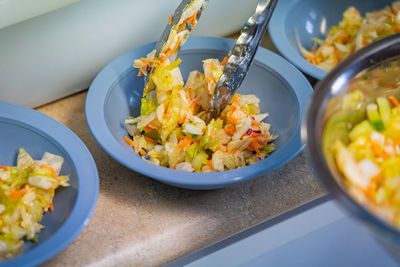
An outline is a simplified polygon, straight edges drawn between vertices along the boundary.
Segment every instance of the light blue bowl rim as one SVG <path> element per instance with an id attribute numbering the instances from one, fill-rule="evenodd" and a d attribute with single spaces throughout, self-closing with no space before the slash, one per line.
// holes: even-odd
<path id="1" fill-rule="evenodd" d="M 284 57 L 303 72 L 318 80 L 322 80 L 326 76 L 327 72 L 317 67 L 306 60 L 299 52 L 294 49 L 289 40 L 286 34 L 286 21 L 292 10 L 294 5 L 299 3 L 302 0 L 280 0 L 275 8 L 274 13 L 271 19 L 268 27 L 268 31 L 271 39 L 274 45 L 283 57 Z"/>
<path id="2" fill-rule="evenodd" d="M 150 43 L 125 53 L 108 64 L 97 76 L 90 87 L 87 95 L 85 108 L 87 121 L 89 127 L 96 140 L 104 150 L 116 160 L 126 167 L 162 182 L 180 187 L 195 189 L 210 189 L 223 187 L 240 182 L 278 168 L 294 158 L 304 147 L 301 141 L 300 134 L 301 119 L 305 108 L 313 93 L 312 87 L 303 75 L 293 66 L 281 57 L 263 48 L 259 48 L 254 60 L 263 64 L 274 71 L 282 80 L 287 82 L 295 94 L 299 105 L 300 117 L 294 133 L 284 145 L 265 159 L 252 165 L 230 171 L 205 173 L 193 173 L 175 170 L 155 165 L 139 158 L 122 146 L 113 136 L 108 128 L 105 120 L 104 109 L 110 87 L 131 67 L 134 57 L 138 55 L 143 56 L 155 47 L 155 43 Z M 191 37 L 183 47 L 181 51 L 186 51 L 200 49 L 205 49 L 219 51 L 226 51 L 226 47 L 233 47 L 234 40 L 225 38 L 213 37 Z"/>
<path id="3" fill-rule="evenodd" d="M 37 111 L 24 107 L 8 103 L 0 102 L 0 121 L 4 120 L 29 129 L 44 137 L 56 146 L 70 158 L 72 165 L 76 170 L 78 182 L 78 187 L 76 200 L 69 216 L 59 229 L 46 240 L 39 245 L 31 249 L 12 259 L 0 263 L 0 267 L 13 266 L 35 266 L 49 259 L 58 253 L 74 240 L 88 223 L 96 205 L 99 189 L 99 182 L 97 168 L 95 163 L 89 151 L 84 144 L 70 129 L 53 119 Z"/>

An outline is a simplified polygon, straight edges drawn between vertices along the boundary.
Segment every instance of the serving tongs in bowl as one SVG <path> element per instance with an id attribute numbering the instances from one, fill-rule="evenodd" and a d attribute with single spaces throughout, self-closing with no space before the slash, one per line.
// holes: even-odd
<path id="1" fill-rule="evenodd" d="M 176 46 L 168 57 L 171 62 L 175 60 L 181 48 L 188 38 L 191 32 L 196 25 L 203 11 L 206 7 L 209 0 L 182 0 L 178 7 L 176 9 L 173 15 L 170 16 L 169 21 L 159 39 L 156 44 L 155 53 L 155 57 L 158 58 L 162 56 L 166 45 L 170 37 L 172 31 L 177 30 L 185 33 L 183 38 L 179 39 Z M 190 18 L 183 17 L 187 9 L 193 7 L 191 8 L 197 9 L 198 6 L 198 11 L 193 15 L 195 16 Z M 145 78 L 145 89 L 149 81 L 150 74 L 154 69 L 150 69 Z M 182 23 L 186 21 L 190 22 L 192 23 Z M 177 28 L 182 27 L 181 30 Z"/>
<path id="2" fill-rule="evenodd" d="M 214 94 L 209 104 L 206 116 L 206 122 L 208 122 L 212 119 L 218 117 L 222 111 L 230 102 L 233 96 L 245 78 L 268 24 L 278 0 L 259 0 L 257 6 L 255 13 L 251 16 L 245 24 L 231 51 L 223 73 L 218 82 L 215 89 Z"/>
<path id="3" fill-rule="evenodd" d="M 254 14 L 247 21 L 229 54 L 228 60 L 225 66 L 224 71 L 217 84 L 206 114 L 206 122 L 208 122 L 213 118 L 218 117 L 221 112 L 229 103 L 237 90 L 245 78 L 268 24 L 278 0 L 259 0 Z M 175 11 L 168 24 L 162 34 L 156 45 L 155 57 L 159 58 L 166 55 L 170 61 L 175 60 L 181 47 L 186 41 L 205 7 L 207 6 L 208 0 L 183 0 Z M 178 30 L 179 33 L 184 33 L 182 38 L 177 41 L 175 47 L 168 54 L 166 47 L 170 38 L 172 31 L 176 31 L 179 27 L 183 27 Z M 185 11 L 189 8 L 198 9 L 193 18 L 184 17 Z M 146 73 L 145 84 L 145 89 L 147 86 L 152 68 Z M 192 23 L 182 23 L 188 19 L 192 19 Z"/>

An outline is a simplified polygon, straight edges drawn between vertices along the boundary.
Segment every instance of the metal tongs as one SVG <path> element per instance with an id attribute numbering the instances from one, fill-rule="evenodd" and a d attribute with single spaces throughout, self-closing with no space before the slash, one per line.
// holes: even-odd
<path id="1" fill-rule="evenodd" d="M 217 117 L 230 102 L 237 89 L 238 89 L 245 77 L 248 71 L 258 47 L 265 32 L 268 24 L 278 0 L 259 0 L 257 6 L 255 13 L 250 17 L 244 26 L 240 35 L 237 39 L 234 46 L 231 51 L 231 54 L 226 64 L 224 71 L 215 88 L 214 95 L 210 101 L 206 116 L 206 121 L 207 123 L 212 119 Z"/>
<path id="2" fill-rule="evenodd" d="M 156 52 L 155 57 L 159 57 L 162 49 L 166 42 L 167 42 L 170 35 L 175 26 L 180 22 L 182 15 L 186 9 L 192 4 L 193 4 L 194 0 L 182 0 L 172 16 L 172 21 L 168 23 L 159 39 L 156 44 Z M 179 42 L 180 43 L 172 55 L 169 56 L 170 61 L 174 61 L 179 53 L 181 47 L 189 36 L 190 32 L 192 31 L 194 27 L 193 23 L 186 23 L 184 26 L 184 30 L 187 30 L 188 32 L 187 36 L 185 36 L 185 40 Z M 205 9 L 207 5 L 209 0 L 200 0 L 196 2 L 198 2 L 201 6 L 199 10 L 196 15 L 196 20 L 199 20 L 203 10 Z M 145 88 L 149 81 L 149 76 L 151 75 L 146 75 L 145 82 Z M 153 71 L 151 69 L 149 73 Z"/>
<path id="3" fill-rule="evenodd" d="M 259 0 L 257 6 L 255 13 L 250 17 L 244 26 L 231 51 L 223 73 L 217 84 L 206 114 L 206 122 L 208 122 L 213 118 L 218 117 L 220 113 L 230 102 L 233 96 L 245 77 L 251 64 L 258 47 L 265 32 L 270 19 L 278 0 Z M 158 57 L 172 30 L 179 22 L 183 12 L 195 0 L 183 0 L 174 12 L 172 23 L 168 24 L 165 29 L 156 45 L 156 57 Z M 202 12 L 206 7 L 208 0 L 199 1 L 201 7 L 195 18 L 198 20 Z M 184 42 L 182 42 L 173 54 L 168 57 L 173 61 L 179 52 L 180 48 Z M 190 33 L 193 27 L 193 24 L 186 23 L 185 28 Z M 147 85 L 149 75 L 146 75 L 145 85 Z M 186 38 L 188 38 L 189 33 Z"/>

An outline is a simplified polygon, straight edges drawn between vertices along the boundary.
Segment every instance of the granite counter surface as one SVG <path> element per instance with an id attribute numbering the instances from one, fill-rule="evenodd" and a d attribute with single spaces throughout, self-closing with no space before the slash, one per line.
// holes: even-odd
<path id="1" fill-rule="evenodd" d="M 97 206 L 89 223 L 76 240 L 55 257 L 42 265 L 45 266 L 148 266 L 161 265 L 181 257 L 302 204 L 324 194 L 323 190 L 309 171 L 305 161 L 304 152 L 300 154 L 288 164 L 274 171 L 247 182 L 225 189 L 210 191 L 195 191 L 180 189 L 162 184 L 122 166 L 106 154 L 95 141 L 87 126 L 84 113 L 85 91 L 40 107 L 37 110 L 52 117 L 67 126 L 79 136 L 91 152 L 96 162 L 100 177 L 100 191 Z M 267 36 L 263 39 L 263 46 L 275 50 Z"/>

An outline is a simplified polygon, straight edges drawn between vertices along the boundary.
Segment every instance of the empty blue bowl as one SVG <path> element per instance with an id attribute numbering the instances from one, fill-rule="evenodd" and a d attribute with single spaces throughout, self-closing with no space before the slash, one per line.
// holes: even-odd
<path id="1" fill-rule="evenodd" d="M 380 9 L 390 5 L 393 1 L 391 0 L 336 0 L 332 1 L 310 0 L 279 0 L 276 8 L 269 24 L 269 34 L 275 46 L 282 55 L 302 71 L 314 78 L 320 80 L 328 73 L 305 60 L 300 51 L 301 46 L 310 51 L 314 43 L 313 44 L 312 38 L 316 37 L 324 39 L 327 35 L 331 26 L 336 25 L 342 20 L 342 14 L 348 7 L 353 6 L 359 10 L 363 16 L 367 12 Z"/>
<path id="2" fill-rule="evenodd" d="M 261 100 L 260 107 L 262 112 L 270 112 L 267 122 L 271 123 L 273 133 L 279 134 L 279 138 L 275 142 L 277 150 L 265 159 L 255 164 L 234 170 L 210 173 L 192 173 L 161 167 L 145 161 L 135 154 L 133 150 L 122 138 L 127 135 L 124 125 L 124 121 L 129 115 L 138 116 L 140 111 L 140 106 L 143 88 L 143 77 L 137 77 L 137 70 L 132 67 L 133 60 L 147 55 L 155 46 L 155 42 L 147 45 L 134 49 L 114 60 L 99 73 L 90 87 L 86 100 L 86 116 L 89 127 L 96 140 L 108 154 L 125 166 L 164 183 L 179 187 L 193 189 L 213 189 L 225 187 L 265 173 L 281 166 L 294 157 L 303 147 L 300 137 L 300 123 L 304 109 L 313 92 L 312 88 L 303 75 L 287 61 L 266 49 L 260 48 L 256 55 L 252 66 L 238 93 L 257 95 Z M 184 78 L 193 70 L 202 70 L 202 60 L 213 57 L 222 60 L 233 46 L 234 41 L 230 39 L 202 37 L 191 37 L 183 47 L 179 55 L 182 60 L 180 67 Z"/>
<path id="3" fill-rule="evenodd" d="M 40 223 L 45 226 L 38 235 L 38 242 L 25 242 L 22 254 L 12 259 L 0 263 L 0 267 L 11 266 L 35 266 L 47 260 L 59 252 L 75 239 L 87 224 L 96 204 L 99 187 L 97 169 L 94 161 L 90 153 L 82 142 L 73 132 L 53 119 L 37 111 L 11 104 L 0 103 L 0 165 L 15 166 L 19 148 L 23 148 L 35 159 L 40 159 L 45 151 L 64 157 L 64 163 L 61 170 L 61 175 L 70 175 L 70 186 L 57 189 L 53 202 L 55 211 L 45 213 Z"/>

